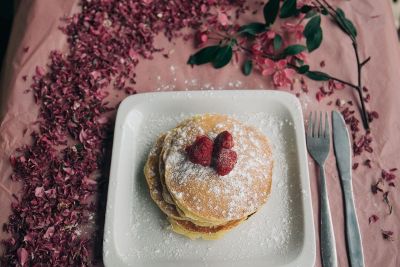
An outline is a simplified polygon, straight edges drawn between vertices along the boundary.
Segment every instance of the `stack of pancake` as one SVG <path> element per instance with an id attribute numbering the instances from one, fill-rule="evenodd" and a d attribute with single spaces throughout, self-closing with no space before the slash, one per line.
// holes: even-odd
<path id="1" fill-rule="evenodd" d="M 152 199 L 166 215 L 172 226 L 172 230 L 190 238 L 217 239 L 256 212 L 268 199 L 271 189 L 273 163 L 271 150 L 267 138 L 258 130 L 226 115 L 212 114 L 204 114 L 192 117 L 184 121 L 171 130 L 159 137 L 150 152 L 144 170 Z M 235 143 L 233 148 L 237 154 L 237 162 L 232 171 L 224 176 L 219 176 L 213 168 L 195 164 L 188 160 L 186 148 L 192 144 L 198 136 L 206 135 L 213 140 L 221 131 L 229 131 L 232 135 Z"/>

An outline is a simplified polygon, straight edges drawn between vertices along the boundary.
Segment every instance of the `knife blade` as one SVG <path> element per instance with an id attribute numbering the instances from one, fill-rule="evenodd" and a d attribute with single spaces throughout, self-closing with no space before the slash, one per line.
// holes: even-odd
<path id="1" fill-rule="evenodd" d="M 351 160 L 350 141 L 348 132 L 346 127 L 345 122 L 341 114 L 337 111 L 333 111 L 332 116 L 333 137 L 334 143 L 334 148 L 337 164 L 340 174 L 341 179 L 351 180 Z"/>
<path id="2" fill-rule="evenodd" d="M 343 117 L 339 112 L 333 110 L 332 115 L 333 143 L 337 166 L 341 182 L 343 193 L 345 208 L 346 235 L 346 239 L 348 251 L 348 256 L 352 267 L 360 267 L 364 266 L 364 261 L 361 237 L 359 230 L 358 222 L 353 197 L 351 170 L 351 148 L 349 136 Z"/>

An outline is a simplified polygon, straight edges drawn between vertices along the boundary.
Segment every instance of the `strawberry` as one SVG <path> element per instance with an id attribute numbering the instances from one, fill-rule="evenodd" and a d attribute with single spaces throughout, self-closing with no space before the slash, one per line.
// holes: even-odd
<path id="1" fill-rule="evenodd" d="M 236 152 L 230 149 L 222 148 L 218 151 L 217 150 L 216 156 L 214 160 L 214 167 L 217 173 L 222 176 L 229 174 L 234 167 L 237 161 L 237 156 Z"/>
<path id="2" fill-rule="evenodd" d="M 193 144 L 187 147 L 186 150 L 189 159 L 192 163 L 199 164 L 203 166 L 210 166 L 212 158 L 213 148 L 213 141 L 208 137 L 204 135 L 202 136 L 198 136 Z"/>
<path id="3" fill-rule="evenodd" d="M 224 132 L 219 133 L 216 138 L 214 142 L 217 149 L 218 150 L 221 148 L 231 149 L 234 145 L 232 134 L 227 131 L 222 131 Z"/>

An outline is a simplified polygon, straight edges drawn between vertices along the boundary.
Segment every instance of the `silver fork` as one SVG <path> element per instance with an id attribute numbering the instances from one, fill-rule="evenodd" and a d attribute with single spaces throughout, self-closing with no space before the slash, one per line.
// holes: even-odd
<path id="1" fill-rule="evenodd" d="M 320 112 L 320 117 L 318 129 L 317 133 L 315 127 L 317 123 L 317 112 L 315 112 L 315 119 L 313 123 L 312 118 L 312 113 L 310 113 L 308 124 L 308 130 L 306 134 L 307 148 L 309 153 L 318 165 L 319 169 L 320 207 L 320 244 L 322 263 L 324 267 L 337 267 L 337 261 L 335 241 L 331 216 L 327 191 L 326 184 L 324 165 L 330 150 L 330 133 L 327 113 L 325 113 L 325 129 L 323 133 L 322 112 Z"/>

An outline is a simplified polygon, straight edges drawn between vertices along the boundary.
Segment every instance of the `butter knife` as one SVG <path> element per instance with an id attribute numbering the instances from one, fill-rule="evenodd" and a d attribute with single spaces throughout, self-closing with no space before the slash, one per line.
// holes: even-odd
<path id="1" fill-rule="evenodd" d="M 336 111 L 332 111 L 333 137 L 333 142 L 337 165 L 341 182 L 343 192 L 345 208 L 346 239 L 350 264 L 353 267 L 359 267 L 364 266 L 364 262 L 362 244 L 356 212 L 353 198 L 353 194 L 351 172 L 352 168 L 351 165 L 351 149 L 349 135 L 342 115 Z"/>

